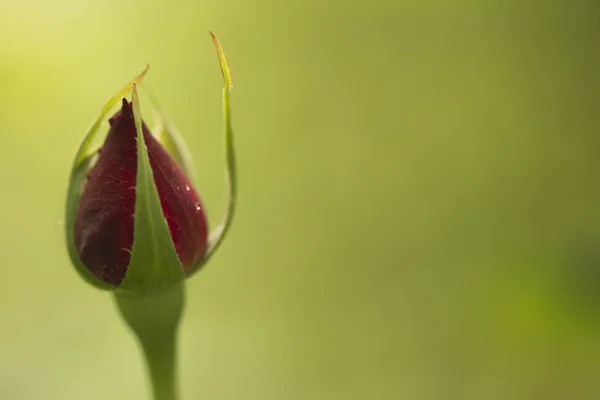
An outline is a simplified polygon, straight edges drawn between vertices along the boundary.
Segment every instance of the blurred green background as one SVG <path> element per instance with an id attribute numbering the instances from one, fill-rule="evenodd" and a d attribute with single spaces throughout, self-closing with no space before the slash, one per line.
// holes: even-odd
<path id="1" fill-rule="evenodd" d="M 0 0 L 0 244 L 0 399 L 146 399 L 149 391 L 138 348 L 116 313 L 110 296 L 83 283 L 69 263 L 60 226 L 69 168 L 81 137 L 105 101 L 149 62 L 151 66 L 146 82 L 190 143 L 199 173 L 200 189 L 214 224 L 225 207 L 220 99 L 221 77 L 208 29 L 215 31 L 226 50 L 236 84 L 232 96 L 240 172 L 239 211 L 229 238 L 204 271 L 189 281 L 188 307 L 181 333 L 181 382 L 183 399 L 357 399 L 600 399 L 600 4 L 595 0 L 365 1 L 160 1 Z"/>

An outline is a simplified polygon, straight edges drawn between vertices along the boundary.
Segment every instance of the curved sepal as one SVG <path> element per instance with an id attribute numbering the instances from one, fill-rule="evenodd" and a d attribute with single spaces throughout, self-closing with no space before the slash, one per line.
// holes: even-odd
<path id="1" fill-rule="evenodd" d="M 136 84 L 134 82 L 132 93 L 132 104 L 137 134 L 137 157 L 136 194 L 134 221 L 134 234 L 131 258 L 123 281 L 118 290 L 141 293 L 158 293 L 168 290 L 186 278 L 171 237 L 168 225 L 163 213 L 160 201 L 142 132 L 142 121 Z"/>
<path id="2" fill-rule="evenodd" d="M 93 122 L 81 143 L 77 152 L 72 166 L 67 193 L 65 226 L 66 242 L 69 255 L 72 263 L 82 278 L 91 284 L 101 289 L 114 289 L 114 286 L 108 284 L 96 278 L 82 263 L 74 243 L 74 226 L 79 204 L 82 188 L 97 150 L 90 148 L 92 141 L 96 134 L 100 125 L 107 114 L 117 102 L 131 90 L 134 82 L 140 82 L 144 77 L 148 70 L 148 65 L 144 70 L 130 82 L 122 88 L 103 106 L 99 115 Z"/>
<path id="3" fill-rule="evenodd" d="M 236 208 L 237 190 L 237 178 L 236 161 L 231 118 L 229 94 L 233 84 L 231 72 L 224 53 L 219 41 L 213 33 L 209 32 L 215 45 L 223 78 L 223 111 L 224 133 L 224 142 L 226 162 L 226 174 L 228 194 L 227 208 L 218 225 L 209 235 L 209 246 L 206 255 L 187 276 L 191 275 L 200 269 L 215 252 L 223 241 L 232 223 Z"/>

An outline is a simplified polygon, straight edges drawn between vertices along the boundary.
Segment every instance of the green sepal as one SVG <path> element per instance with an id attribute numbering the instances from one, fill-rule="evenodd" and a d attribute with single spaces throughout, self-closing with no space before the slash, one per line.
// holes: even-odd
<path id="1" fill-rule="evenodd" d="M 81 191 L 94 157 L 97 153 L 97 149 L 90 149 L 93 140 L 102 122 L 108 113 L 120 99 L 130 91 L 134 82 L 140 82 L 144 77 L 148 69 L 148 65 L 144 70 L 130 82 L 122 88 L 113 96 L 109 100 L 102 108 L 100 113 L 92 124 L 81 143 L 75 157 L 71 170 L 67 193 L 65 224 L 66 244 L 71 261 L 82 278 L 97 288 L 108 290 L 115 289 L 115 287 L 102 281 L 94 276 L 83 264 L 75 247 L 74 240 L 74 227 L 80 199 Z"/>
<path id="2" fill-rule="evenodd" d="M 197 188 L 197 178 L 195 168 L 193 162 L 191 153 L 183 137 L 176 128 L 160 109 L 156 109 L 156 124 L 153 130 L 157 139 L 169 153 L 186 174 L 187 178 L 191 181 L 195 188 Z"/>
<path id="3" fill-rule="evenodd" d="M 192 155 L 184 138 L 168 117 L 167 117 L 155 96 L 146 88 L 144 89 L 152 105 L 154 111 L 155 125 L 152 130 L 153 135 L 169 153 L 170 155 L 184 171 L 187 177 L 197 190 L 197 180 L 196 171 L 193 162 Z"/>
<path id="4" fill-rule="evenodd" d="M 228 193 L 227 207 L 224 214 L 216 228 L 210 232 L 207 252 L 205 256 L 187 275 L 190 276 L 201 268 L 215 252 L 222 243 L 231 226 L 235 212 L 237 197 L 237 179 L 236 158 L 235 153 L 229 95 L 231 89 L 233 85 L 230 68 L 228 64 L 223 50 L 216 36 L 211 32 L 209 32 L 215 45 L 223 78 L 223 111 L 224 133 L 224 142 L 226 162 L 226 173 Z"/>
<path id="5" fill-rule="evenodd" d="M 74 240 L 74 224 L 81 194 L 81 189 L 86 178 L 90 166 L 93 159 L 93 153 L 89 153 L 86 158 L 82 158 L 78 167 L 72 172 L 67 195 L 66 216 L 65 227 L 68 252 L 72 263 L 75 267 L 77 271 L 84 280 L 100 289 L 110 290 L 115 288 L 115 287 L 100 280 L 91 273 L 83 264 L 75 247 Z"/>
<path id="6" fill-rule="evenodd" d="M 136 196 L 134 218 L 134 235 L 130 261 L 124 279 L 119 287 L 120 291 L 143 293 L 158 293 L 166 291 L 186 278 L 174 245 L 167 222 L 163 213 L 142 131 L 142 121 L 136 84 L 134 82 L 132 92 L 132 105 L 137 135 L 137 157 Z"/>

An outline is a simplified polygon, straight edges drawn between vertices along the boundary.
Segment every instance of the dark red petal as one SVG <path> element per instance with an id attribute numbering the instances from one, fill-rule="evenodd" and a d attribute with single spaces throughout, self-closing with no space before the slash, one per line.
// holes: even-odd
<path id="1" fill-rule="evenodd" d="M 135 190 L 137 167 L 137 139 L 131 104 L 124 99 L 122 109 L 109 120 L 111 126 L 95 166 L 90 171 L 81 198 L 75 224 L 75 245 L 83 263 L 98 278 L 108 283 L 119 285 L 124 277 L 129 263 L 134 233 Z M 167 221 L 176 250 L 184 269 L 190 268 L 205 255 L 207 247 L 208 226 L 203 206 L 196 192 L 183 171 L 143 124 L 143 134 L 164 215 Z"/>

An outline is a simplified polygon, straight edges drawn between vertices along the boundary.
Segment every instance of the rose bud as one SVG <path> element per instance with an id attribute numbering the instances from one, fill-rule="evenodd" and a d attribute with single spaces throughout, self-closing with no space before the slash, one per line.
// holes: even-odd
<path id="1" fill-rule="evenodd" d="M 194 176 L 190 155 L 183 139 L 165 118 L 161 117 L 158 140 L 141 119 L 136 83 L 141 81 L 147 69 L 109 100 L 85 137 L 76 156 L 72 169 L 68 192 L 65 223 L 67 244 L 71 260 L 82 277 L 95 286 L 104 289 L 131 292 L 157 293 L 169 289 L 199 269 L 213 253 L 222 241 L 231 223 L 235 204 L 235 164 L 228 104 L 228 93 L 231 82 L 228 68 L 215 38 L 224 78 L 225 142 L 229 188 L 229 201 L 227 211 L 215 231 L 209 234 L 205 210 L 190 178 Z M 90 144 L 104 117 L 122 97 L 121 109 L 109 119 L 110 127 L 101 149 L 97 151 L 89 150 Z M 132 90 L 132 102 L 127 101 L 123 96 Z"/>
<path id="2" fill-rule="evenodd" d="M 134 213 L 136 192 L 137 156 L 137 137 L 132 105 L 124 97 L 121 110 L 109 119 L 110 129 L 94 166 L 89 172 L 81 197 L 75 223 L 75 246 L 82 262 L 94 276 L 107 283 L 117 286 L 122 282 L 129 264 L 134 234 Z M 206 216 L 201 201 L 185 173 L 159 142 L 150 133 L 146 125 L 142 123 L 143 136 L 162 209 L 178 256 L 184 271 L 193 267 L 206 254 L 208 233 Z"/>

